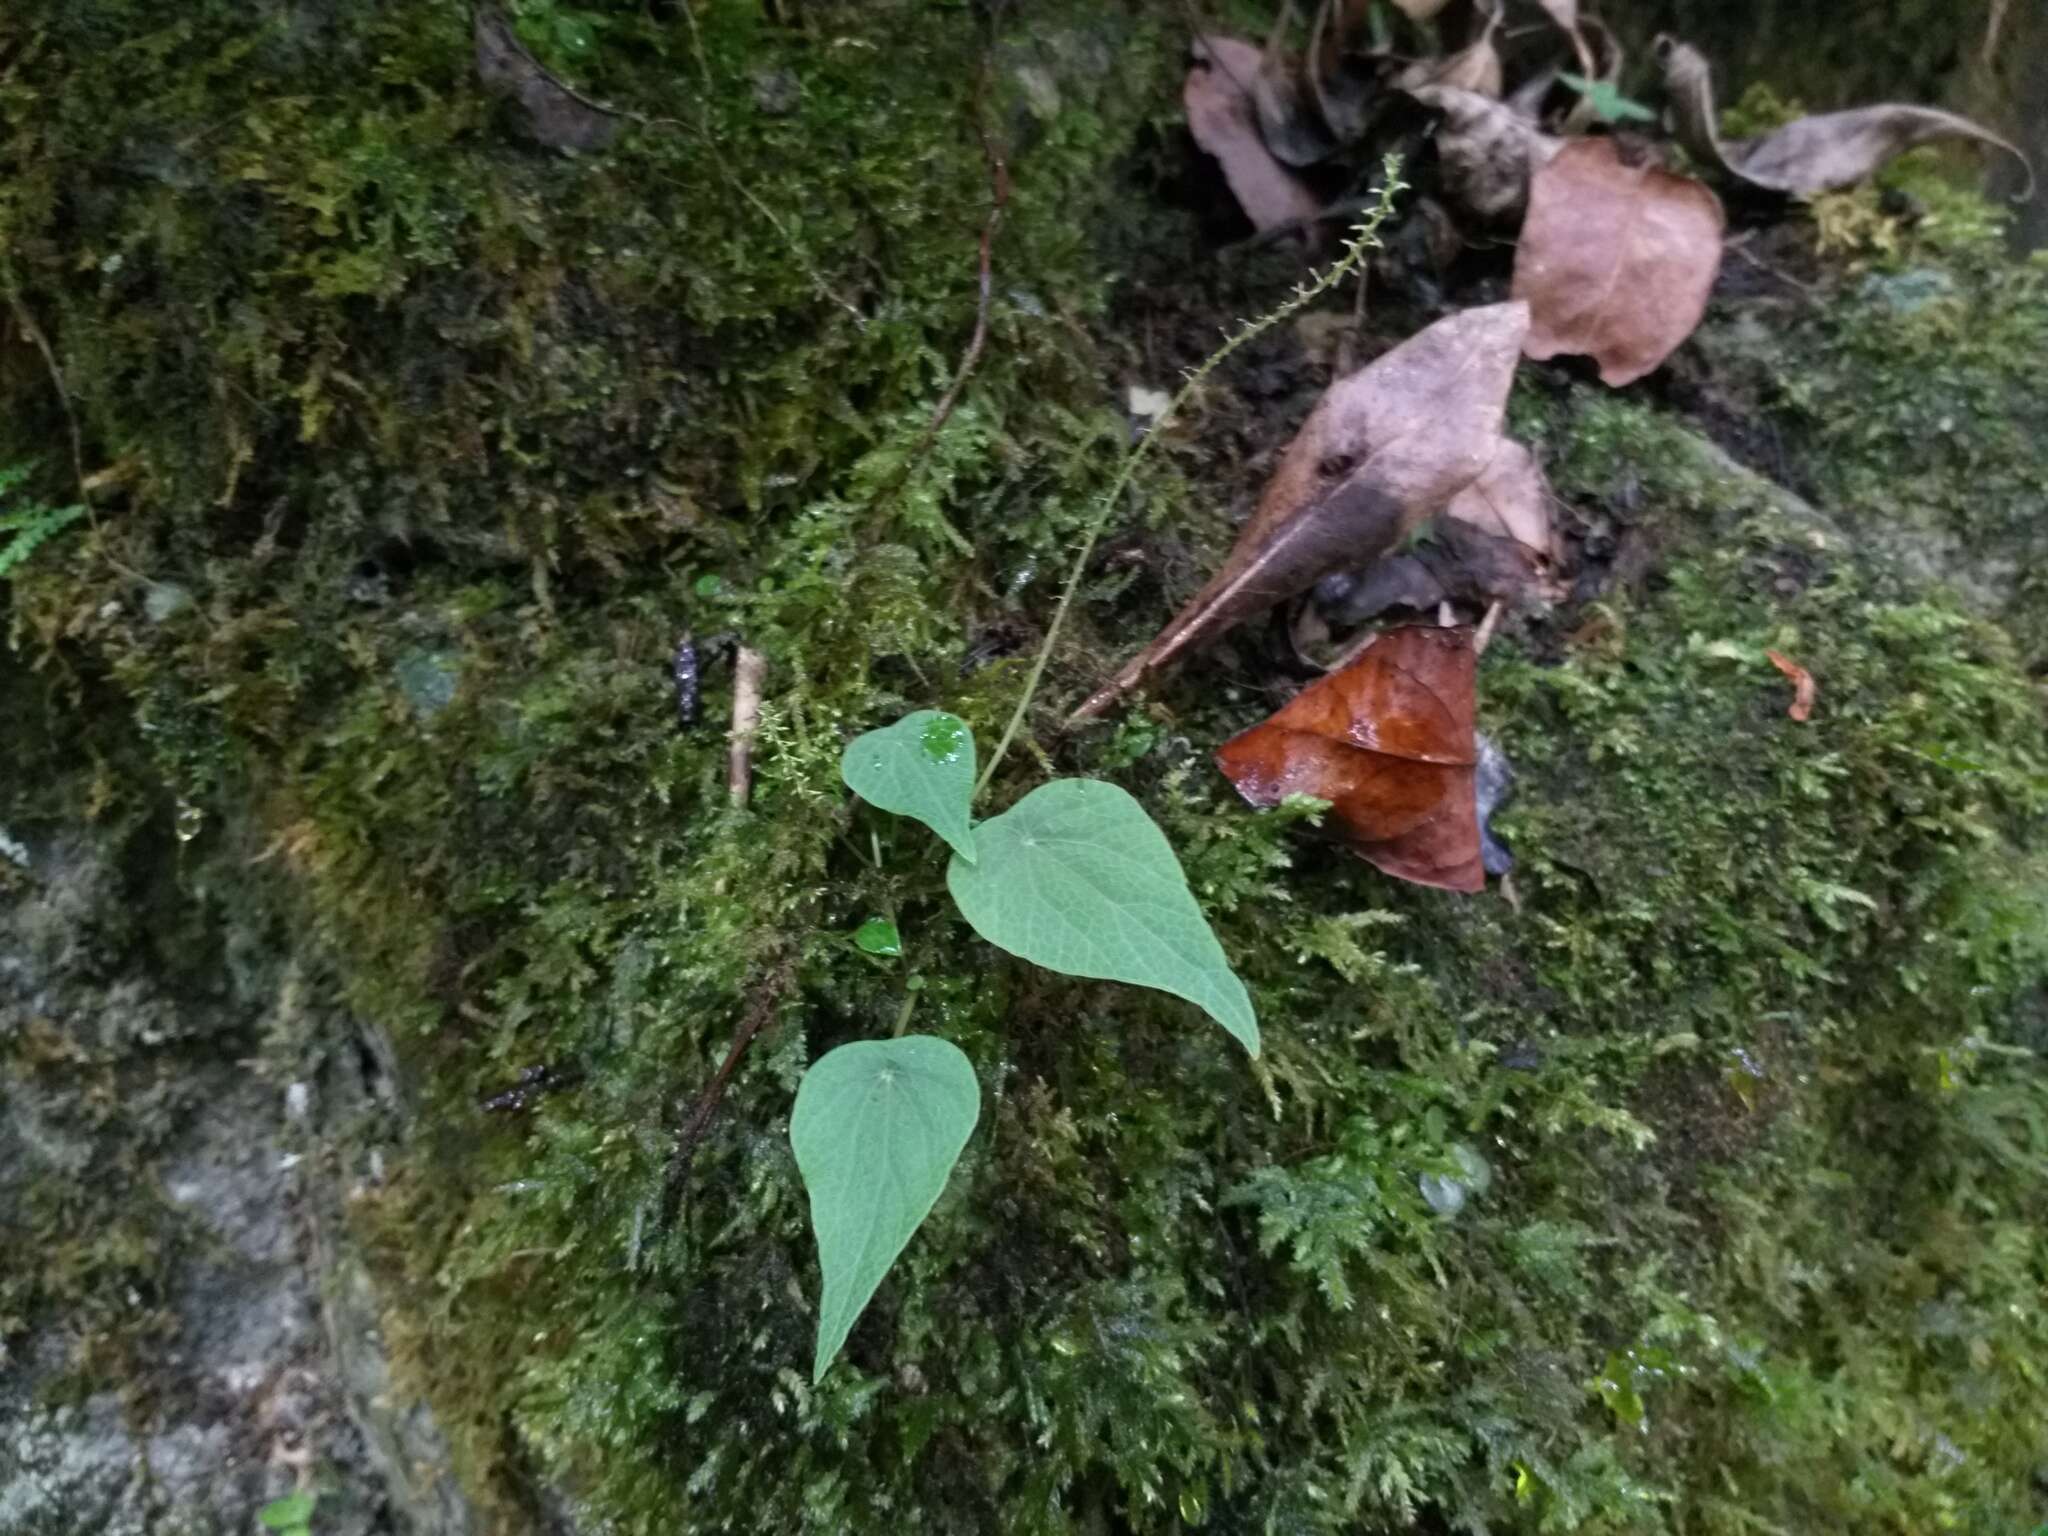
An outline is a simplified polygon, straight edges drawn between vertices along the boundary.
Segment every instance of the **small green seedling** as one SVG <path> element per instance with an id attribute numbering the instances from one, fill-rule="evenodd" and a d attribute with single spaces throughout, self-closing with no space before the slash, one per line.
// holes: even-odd
<path id="1" fill-rule="evenodd" d="M 947 887 L 970 927 L 995 946 L 1060 973 L 1148 986 L 1183 998 L 1204 1010 L 1255 1057 L 1261 1044 L 1251 999 L 1208 925 L 1165 836 L 1134 798 L 1114 784 L 1069 778 L 1041 785 L 1003 815 L 973 823 L 975 747 L 966 722 L 939 711 L 921 711 L 855 740 L 842 757 L 843 780 L 876 807 L 922 821 L 952 847 Z M 789 1132 L 810 1203 L 823 1280 L 813 1379 L 820 1380 L 882 1280 L 939 1197 L 978 1120 L 979 1092 L 972 1065 L 956 1045 L 936 1037 L 912 1035 L 839 1046 L 811 1066 L 799 1086 Z M 855 943 L 872 954 L 885 939 L 901 949 L 894 924 L 878 917 L 861 926 Z"/>
<path id="2" fill-rule="evenodd" d="M 52 507 L 32 502 L 11 508 L 0 507 L 0 577 L 6 576 L 30 557 L 48 539 L 85 516 L 85 507 L 77 505 Z M 28 465 L 0 469 L 0 498 L 22 483 L 29 472 Z"/>
<path id="3" fill-rule="evenodd" d="M 266 1529 L 284 1536 L 310 1536 L 312 1516 L 317 1503 L 317 1497 L 313 1492 L 302 1490 L 270 1502 L 259 1511 L 258 1519 Z"/>
<path id="4" fill-rule="evenodd" d="M 896 924 L 886 917 L 876 916 L 865 920 L 855 931 L 853 937 L 856 946 L 865 953 L 880 957 L 899 957 L 903 952 L 901 936 Z"/>
<path id="5" fill-rule="evenodd" d="M 1658 116 L 1653 110 L 1622 94 L 1612 82 L 1603 80 L 1598 81 L 1570 72 L 1560 72 L 1559 79 L 1586 99 L 1596 116 L 1603 122 L 1610 124 L 1632 121 L 1655 122 Z"/>

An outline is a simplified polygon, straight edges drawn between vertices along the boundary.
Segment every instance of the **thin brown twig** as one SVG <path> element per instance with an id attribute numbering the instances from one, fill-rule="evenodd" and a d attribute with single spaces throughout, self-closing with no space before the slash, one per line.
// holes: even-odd
<path id="1" fill-rule="evenodd" d="M 81 431 L 71 403 L 69 388 L 62 369 L 46 336 L 10 280 L 7 292 L 8 304 L 17 326 L 40 354 L 55 390 L 67 430 L 73 470 L 81 505 L 96 529 L 98 523 L 91 510 L 90 493 L 85 472 Z"/>
<path id="2" fill-rule="evenodd" d="M 756 1035 L 773 1019 L 796 974 L 796 956 L 785 953 L 761 983 L 740 1022 L 721 1065 L 699 1095 L 675 1137 L 663 1183 L 660 1230 L 667 1231 L 679 1210 L 685 1181 L 695 1151 L 705 1133 L 744 1054 Z"/>
<path id="3" fill-rule="evenodd" d="M 509 40 L 535 71 L 578 103 L 598 113 L 647 128 L 667 128 L 694 135 L 712 150 L 708 157 L 716 173 L 766 221 L 803 268 L 820 294 L 850 314 L 859 329 L 866 329 L 867 317 L 854 302 L 834 288 L 798 245 L 792 231 L 772 207 L 730 169 L 718 148 L 709 120 L 709 99 L 715 82 L 693 8 L 685 0 L 681 7 L 689 27 L 695 56 L 705 90 L 699 102 L 699 122 L 693 125 L 682 118 L 650 115 L 602 102 L 576 89 L 540 63 L 523 44 L 495 5 L 483 0 L 474 15 L 481 16 L 486 9 L 496 13 Z"/>
<path id="4" fill-rule="evenodd" d="M 1999 42 L 2009 7 L 2008 0 L 1992 0 L 1986 31 L 1981 50 L 1981 62 L 1986 69 L 1994 65 Z"/>
<path id="5" fill-rule="evenodd" d="M 994 238 L 1005 214 L 1011 188 L 1006 158 L 988 134 L 981 107 L 985 91 L 978 87 L 975 93 L 975 128 L 988 169 L 991 185 L 991 207 L 981 233 L 978 251 L 978 295 L 976 320 L 970 340 L 952 380 L 935 407 L 917 441 L 901 467 L 875 498 L 878 509 L 889 505 L 925 461 L 945 424 L 950 418 L 986 347 L 992 303 L 992 254 Z M 986 82 L 987 66 L 985 58 L 982 74 Z M 965 543 L 955 532 L 955 542 Z"/>

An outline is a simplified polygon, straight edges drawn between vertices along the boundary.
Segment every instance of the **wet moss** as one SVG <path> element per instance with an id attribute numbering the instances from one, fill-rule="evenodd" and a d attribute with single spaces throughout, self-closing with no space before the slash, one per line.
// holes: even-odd
<path id="1" fill-rule="evenodd" d="M 1774 312 L 1724 306 L 1703 355 L 1782 426 L 1785 473 L 1819 510 L 1733 465 L 1675 412 L 1533 370 L 1516 405 L 1604 582 L 1488 654 L 1482 708 L 1521 776 L 1507 816 L 1520 905 L 1399 888 L 1315 840 L 1298 813 L 1248 813 L 1204 758 L 1275 699 L 1252 640 L 1218 651 L 1107 728 L 1062 740 L 1056 706 L 1165 615 L 1227 540 L 1230 504 L 1318 380 L 1290 339 L 1246 355 L 1141 480 L 995 798 L 1023 793 L 1047 760 L 1126 783 L 1164 823 L 1260 1007 L 1269 1051 L 1253 1068 L 1179 1003 L 1036 973 L 979 945 L 951 911 L 929 833 L 844 803 L 840 745 L 908 707 L 952 707 L 992 739 L 1049 610 L 1053 574 L 1129 434 L 1118 400 L 1285 290 L 1259 263 L 1192 267 L 1199 217 L 1148 114 L 1170 99 L 1175 47 L 1150 18 L 1077 7 L 1004 37 L 983 90 L 984 31 L 966 12 L 818 6 L 778 25 L 743 7 L 702 7 L 704 79 L 688 23 L 610 8 L 581 83 L 675 127 L 631 126 L 602 157 L 540 152 L 468 80 L 460 19 L 423 6 L 180 13 L 112 1 L 0 22 L 36 52 L 3 95 L 7 277 L 59 341 L 94 456 L 126 474 L 92 531 L 39 559 L 12 597 L 25 646 L 121 688 L 163 779 L 222 827 L 251 820 L 355 1006 L 397 1037 L 416 1129 L 405 1162 L 355 1205 L 403 1379 L 433 1403 L 472 1492 L 513 1530 L 555 1489 L 610 1529 L 1227 1530 L 2014 1528 L 2038 1518 L 2044 1103 L 2038 1048 L 2047 756 L 2025 603 L 1955 604 L 1883 532 L 1938 527 L 1972 557 L 2016 537 L 2045 463 L 2022 431 L 2039 297 L 2033 275 L 1922 232 L 1909 260 L 1953 286 L 1933 317 L 1839 272 L 1771 348 L 1733 345 Z M 805 1062 L 894 1021 L 915 977 L 916 1024 L 959 1042 L 983 1081 L 985 1130 L 822 1386 L 804 1383 L 816 1277 L 785 1119 Z M 730 805 L 718 728 L 678 729 L 667 666 L 682 632 L 742 632 L 773 668 L 752 805 Z M 989 203 L 975 100 L 1015 160 L 986 360 L 927 459 L 902 477 L 974 319 L 974 246 Z M 769 1015 L 663 1224 L 660 1195 L 677 1119 L 750 1009 Z M 506 1116 L 478 1105 L 535 1063 L 572 1065 L 581 1082 Z M 1817 719 L 1796 726 L 1765 646 L 1793 654 L 1822 680 Z M 60 427 L 29 373 L 7 451 L 43 447 Z M 1960 470 L 1904 446 L 1938 409 L 1966 441 Z M 900 962 L 863 955 L 847 936 L 877 911 L 904 931 Z M 706 718 L 731 704 L 713 666 Z"/>

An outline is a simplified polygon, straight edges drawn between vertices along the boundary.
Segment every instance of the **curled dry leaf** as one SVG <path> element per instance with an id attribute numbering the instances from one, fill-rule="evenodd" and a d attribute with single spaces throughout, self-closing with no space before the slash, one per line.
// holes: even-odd
<path id="1" fill-rule="evenodd" d="M 1430 537 L 1405 552 L 1387 555 L 1364 570 L 1318 583 L 1317 604 L 1328 622 L 1353 627 L 1396 607 L 1428 612 L 1446 600 L 1483 604 L 1515 601 L 1534 590 L 1555 599 L 1552 577 L 1557 562 L 1548 483 L 1533 455 L 1521 443 L 1502 437 L 1486 469 L 1448 505 L 1437 518 Z"/>
<path id="2" fill-rule="evenodd" d="M 1809 671 L 1776 650 L 1766 650 L 1765 654 L 1772 664 L 1794 683 L 1794 699 L 1787 712 L 1792 721 L 1804 723 L 1810 719 L 1817 697 L 1817 685 Z"/>
<path id="3" fill-rule="evenodd" d="M 1251 94 L 1261 138 L 1275 157 L 1289 166 L 1302 167 L 1316 164 L 1336 153 L 1342 145 L 1324 120 L 1318 97 L 1307 80 L 1309 72 L 1300 58 L 1280 52 L 1269 52 L 1261 61 L 1260 69 L 1251 83 Z"/>
<path id="4" fill-rule="evenodd" d="M 1432 86 L 1465 91 L 1490 99 L 1500 97 L 1504 83 L 1503 66 L 1492 39 L 1501 19 L 1498 11 L 1488 12 L 1480 34 L 1471 44 L 1444 58 L 1419 60 L 1401 72 L 1394 81 L 1396 87 L 1411 94 Z"/>
<path id="5" fill-rule="evenodd" d="M 1333 826 L 1351 849 L 1384 872 L 1416 883 L 1474 892 L 1485 886 L 1475 788 L 1474 691 L 1476 664 L 1471 629 L 1408 626 L 1381 635 L 1346 667 L 1313 684 L 1264 723 L 1228 741 L 1216 753 L 1217 764 L 1248 802 L 1264 808 L 1298 793 L 1330 801 Z"/>
<path id="6" fill-rule="evenodd" d="M 1180 655 L 1310 586 L 1330 571 L 1371 561 L 1392 547 L 1472 481 L 1493 459 L 1507 393 L 1529 323 L 1526 306 L 1513 302 L 1454 313 L 1329 387 L 1287 449 L 1223 568 L 1140 653 L 1075 713 L 1076 720 L 1095 715 Z"/>
<path id="7" fill-rule="evenodd" d="M 1512 544 L 1523 554 L 1532 572 L 1554 564 L 1555 546 L 1548 481 L 1532 453 L 1522 444 L 1504 436 L 1498 439 L 1491 459 L 1478 477 L 1451 500 L 1443 515 L 1446 520 L 1462 522 L 1491 537 Z"/>
<path id="8" fill-rule="evenodd" d="M 1596 358 L 1603 381 L 1618 388 L 1652 371 L 1690 335 L 1701 319 L 1721 258 L 1724 217 L 1720 202 L 1704 184 L 1649 163 L 1628 165 L 1610 138 L 1573 139 L 1532 177 L 1529 208 L 1517 247 L 1512 292 L 1531 306 L 1531 324 L 1525 353 L 1538 360 L 1569 352 Z"/>
<path id="9" fill-rule="evenodd" d="M 570 151 L 593 151 L 605 147 L 615 137 L 621 118 L 589 101 L 558 80 L 521 44 L 505 15 L 492 4 L 479 4 L 472 15 L 475 65 L 480 79 L 489 87 L 513 98 L 522 109 L 533 137 L 545 146 Z"/>
<path id="10" fill-rule="evenodd" d="M 1353 0 L 1321 0 L 1312 24 L 1307 59 L 1302 71 L 1323 124 L 1338 144 L 1355 144 L 1366 135 L 1380 83 L 1379 71 L 1365 51 L 1371 43 L 1370 7 Z"/>
<path id="11" fill-rule="evenodd" d="M 1533 121 L 1499 102 L 1469 91 L 1438 85 L 1421 87 L 1410 93 L 1418 102 L 1443 116 L 1436 138 L 1444 190 L 1474 216 L 1485 222 L 1514 222 L 1525 208 L 1533 173 L 1557 155 L 1564 142 L 1542 132 Z"/>
<path id="12" fill-rule="evenodd" d="M 2027 185 L 2020 200 L 2033 196 L 2033 169 L 2025 154 L 2008 140 L 1957 114 L 1915 105 L 1884 104 L 1804 117 L 1759 138 L 1731 142 L 1720 139 L 1709 63 L 1699 51 L 1666 35 L 1655 44 L 1672 106 L 1676 138 L 1692 157 L 1754 187 L 1802 198 L 1855 185 L 1907 150 L 1942 138 L 1965 138 L 2007 151 L 2027 170 Z"/>
<path id="13" fill-rule="evenodd" d="M 1241 39 L 1211 36 L 1198 40 L 1198 58 L 1185 80 L 1183 99 L 1190 130 L 1197 144 L 1220 163 L 1231 192 L 1255 227 L 1262 231 L 1314 220 L 1321 205 L 1311 190 L 1276 158 L 1262 137 L 1252 91 L 1261 73 L 1261 51 Z"/>

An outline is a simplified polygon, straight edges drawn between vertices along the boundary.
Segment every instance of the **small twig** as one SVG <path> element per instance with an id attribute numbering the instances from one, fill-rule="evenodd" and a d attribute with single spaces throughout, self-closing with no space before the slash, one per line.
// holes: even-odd
<path id="1" fill-rule="evenodd" d="M 1726 241 L 1726 249 L 1730 250 L 1770 277 L 1782 282 L 1810 298 L 1815 296 L 1814 287 L 1795 278 L 1757 256 L 1746 248 L 1749 235 L 1745 234 Z"/>
<path id="2" fill-rule="evenodd" d="M 1348 376 L 1357 365 L 1366 320 L 1370 272 L 1369 264 L 1357 273 L 1353 311 L 1350 325 L 1340 338 L 1334 359 L 1334 374 L 1338 377 Z"/>
<path id="3" fill-rule="evenodd" d="M 1475 633 L 1473 645 L 1475 656 L 1483 655 L 1491 640 L 1504 609 L 1504 604 L 1496 599 L 1490 605 Z"/>
<path id="4" fill-rule="evenodd" d="M 690 1112 L 677 1133 L 664 1178 L 659 1229 L 664 1232 L 672 1225 L 680 1204 L 689 1165 L 748 1046 L 765 1025 L 771 1021 L 796 975 L 796 958 L 787 954 L 761 983 L 739 1025 L 721 1065 L 698 1096 Z"/>
<path id="5" fill-rule="evenodd" d="M 905 461 L 875 499 L 878 509 L 889 505 L 925 461 L 940 432 L 952 414 L 986 346 L 992 302 L 992 246 L 1010 196 L 1010 181 L 1006 159 L 990 138 L 981 111 L 985 90 L 978 87 L 974 94 L 975 128 L 989 172 L 992 191 L 991 205 L 979 242 L 977 315 L 970 341 L 954 376 Z M 948 525 L 944 525 L 956 544 L 970 555 L 974 550 Z M 982 73 L 985 86 L 988 68 L 985 55 Z"/>
<path id="6" fill-rule="evenodd" d="M 758 733 L 767 662 L 764 654 L 742 644 L 738 649 L 735 664 L 735 688 L 728 758 L 728 787 L 733 805 L 745 808 L 751 793 L 753 751 Z"/>
<path id="7" fill-rule="evenodd" d="M 479 26 L 486 11 L 498 21 L 508 42 L 539 75 L 576 102 L 597 113 L 647 128 L 665 128 L 696 135 L 709 151 L 706 156 L 714 171 L 772 227 L 783 244 L 804 268 L 819 294 L 845 310 L 863 331 L 869 322 L 859 307 L 834 288 L 807 257 L 780 215 L 730 169 L 709 119 L 709 103 L 714 81 L 693 8 L 685 1 L 681 8 L 689 26 L 695 55 L 704 88 L 698 107 L 699 122 L 694 125 L 675 117 L 653 116 L 602 102 L 574 88 L 534 58 L 492 0 L 482 0 L 473 13 Z"/>
<path id="8" fill-rule="evenodd" d="M 1998 45 L 2008 10 L 2008 0 L 1992 0 L 1981 56 L 1982 65 L 1988 69 L 1994 65 Z"/>
<path id="9" fill-rule="evenodd" d="M 88 518 L 96 527 L 84 465 L 82 436 L 72 404 L 65 375 L 46 336 L 10 279 L 7 291 L 8 304 L 17 326 L 40 354 L 55 390 L 68 435 L 72 464 L 80 501 Z"/>

